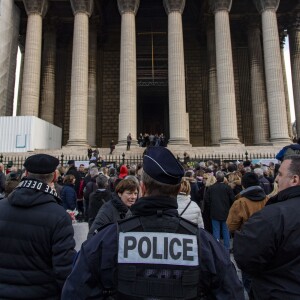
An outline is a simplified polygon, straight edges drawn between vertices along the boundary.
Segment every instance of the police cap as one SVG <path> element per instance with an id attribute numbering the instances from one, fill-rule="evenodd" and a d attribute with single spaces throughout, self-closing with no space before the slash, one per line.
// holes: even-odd
<path id="1" fill-rule="evenodd" d="M 52 156 L 45 154 L 37 154 L 29 157 L 25 160 L 24 165 L 24 166 L 28 172 L 36 174 L 48 174 L 54 172 L 57 167 L 59 164 L 59 160 L 56 158 Z"/>
<path id="2" fill-rule="evenodd" d="M 184 170 L 182 166 L 174 156 L 167 148 L 159 146 L 155 146 L 153 147 L 149 147 L 145 153 L 143 159 L 143 168 L 146 173 L 152 178 L 157 181 L 165 184 L 176 185 L 180 183 L 182 178 L 184 175 Z"/>

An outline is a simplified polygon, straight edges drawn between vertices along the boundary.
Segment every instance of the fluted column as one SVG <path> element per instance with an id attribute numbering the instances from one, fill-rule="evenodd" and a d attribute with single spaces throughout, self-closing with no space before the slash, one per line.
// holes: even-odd
<path id="1" fill-rule="evenodd" d="M 93 0 L 71 0 L 71 3 L 74 15 L 74 25 L 73 44 L 72 65 L 71 88 L 70 113 L 70 119 L 69 138 L 67 146 L 87 146 L 87 122 L 88 100 L 88 85 L 89 51 L 89 17 L 92 13 L 93 7 Z"/>
<path id="2" fill-rule="evenodd" d="M 170 134 L 169 145 L 189 145 L 189 139 L 188 116 L 186 109 L 185 75 L 184 60 L 183 29 L 182 31 L 182 15 L 185 5 L 185 0 L 164 0 L 164 5 L 166 12 L 168 15 L 168 74 L 169 96 L 169 108 L 170 130 Z"/>
<path id="3" fill-rule="evenodd" d="M 229 13 L 232 4 L 232 0 L 210 0 L 211 7 L 215 15 L 216 52 L 217 72 L 217 79 L 219 103 L 220 127 L 220 144 L 239 144 L 237 125 L 236 108 L 233 65 L 231 40 L 229 18 Z"/>
<path id="4" fill-rule="evenodd" d="M 207 37 L 207 52 L 208 56 L 209 78 L 209 100 L 210 120 L 211 142 L 212 145 L 220 145 L 220 126 L 219 105 L 218 98 L 217 83 L 217 79 L 216 56 L 216 50 L 215 35 L 214 22 L 209 19 L 206 33 Z"/>
<path id="5" fill-rule="evenodd" d="M 292 138 L 293 135 L 292 130 L 291 118 L 290 109 L 289 96 L 287 79 L 286 72 L 286 67 L 284 55 L 284 51 L 285 39 L 287 35 L 285 31 L 282 28 L 279 33 L 280 43 L 280 50 L 282 67 L 283 79 L 284 86 L 285 102 L 287 118 L 288 130 L 289 137 Z"/>
<path id="6" fill-rule="evenodd" d="M 253 140 L 254 145 L 263 145 L 268 143 L 269 134 L 268 110 L 267 105 L 266 92 L 263 65 L 263 55 L 261 42 L 261 38 L 260 23 L 257 21 L 250 21 L 248 28 L 248 44 L 250 64 L 251 86 L 252 111 L 253 117 L 253 125 L 254 129 Z"/>
<path id="7" fill-rule="evenodd" d="M 268 105 L 270 128 L 270 141 L 274 143 L 289 143 L 290 141 L 288 134 L 287 116 L 286 111 L 284 88 L 280 49 L 276 11 L 279 4 L 279 0 L 254 0 L 255 3 L 258 10 L 262 16 L 262 27 L 263 39 L 264 57 Z"/>
<path id="8" fill-rule="evenodd" d="M 24 68 L 22 88 L 21 115 L 28 116 L 38 116 L 39 114 L 40 81 L 41 67 L 42 34 L 42 19 L 45 15 L 48 7 L 48 0 L 23 0 L 26 12 L 28 16 L 25 49 Z"/>
<path id="9" fill-rule="evenodd" d="M 40 118 L 52 124 L 54 123 L 54 117 L 55 95 L 55 79 L 56 57 L 56 31 L 55 24 L 48 24 L 47 29 L 44 34 L 44 50 L 42 59 L 43 63 L 42 67 L 43 67 L 41 90 L 41 95 Z"/>
<path id="10" fill-rule="evenodd" d="M 137 88 L 136 65 L 136 39 L 135 16 L 139 7 L 140 0 L 118 0 L 118 6 L 121 17 L 121 46 L 120 53 L 121 51 L 120 62 L 120 102 L 119 125 L 119 130 L 118 145 L 125 145 L 127 141 L 127 135 L 131 132 L 132 140 L 132 145 L 136 145 L 137 127 Z"/>
<path id="11" fill-rule="evenodd" d="M 96 83 L 97 75 L 97 28 L 95 23 L 90 27 L 89 44 L 89 72 L 88 95 L 88 118 L 87 122 L 88 126 L 87 136 L 88 140 L 88 144 L 91 146 L 96 146 L 96 124 L 97 102 L 97 81 Z"/>
<path id="12" fill-rule="evenodd" d="M 300 11 L 294 20 L 293 25 L 289 30 L 290 55 L 291 65 L 292 77 L 293 89 L 294 101 L 296 120 L 296 127 L 298 139 L 300 136 Z"/>

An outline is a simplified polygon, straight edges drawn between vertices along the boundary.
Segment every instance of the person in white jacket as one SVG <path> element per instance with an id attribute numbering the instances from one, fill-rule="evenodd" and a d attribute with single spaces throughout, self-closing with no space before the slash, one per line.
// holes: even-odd
<path id="1" fill-rule="evenodd" d="M 204 225 L 200 208 L 199 207 L 194 201 L 191 201 L 191 197 L 190 195 L 191 189 L 189 181 L 187 179 L 183 178 L 181 182 L 181 185 L 179 193 L 177 196 L 178 210 L 178 215 L 188 220 L 197 224 L 199 228 L 204 228 Z"/>

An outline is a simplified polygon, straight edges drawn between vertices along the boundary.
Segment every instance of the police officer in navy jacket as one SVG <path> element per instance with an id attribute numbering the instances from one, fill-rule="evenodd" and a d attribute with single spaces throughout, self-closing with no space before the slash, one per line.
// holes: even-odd
<path id="1" fill-rule="evenodd" d="M 131 207 L 132 217 L 104 227 L 87 242 L 83 244 L 72 271 L 64 286 L 62 296 L 62 300 L 77 299 L 220 299 L 225 300 L 244 299 L 243 289 L 228 253 L 209 233 L 202 229 L 198 229 L 197 225 L 178 216 L 176 197 L 180 187 L 180 183 L 184 170 L 170 151 L 163 147 L 149 147 L 144 155 L 141 188 L 143 196 Z"/>

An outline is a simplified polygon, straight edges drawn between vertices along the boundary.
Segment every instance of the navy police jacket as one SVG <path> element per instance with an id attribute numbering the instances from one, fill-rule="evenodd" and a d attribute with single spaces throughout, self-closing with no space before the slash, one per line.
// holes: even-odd
<path id="1" fill-rule="evenodd" d="M 139 198 L 137 203 L 130 208 L 134 216 L 117 224 L 110 224 L 103 228 L 89 240 L 83 244 L 72 271 L 63 288 L 62 300 L 77 299 L 143 299 L 151 297 L 158 299 L 219 299 L 225 300 L 244 299 L 243 288 L 239 280 L 234 266 L 230 260 L 228 252 L 209 233 L 193 224 L 178 217 L 176 198 L 150 197 Z M 159 280 L 155 280 L 160 273 Z"/>

